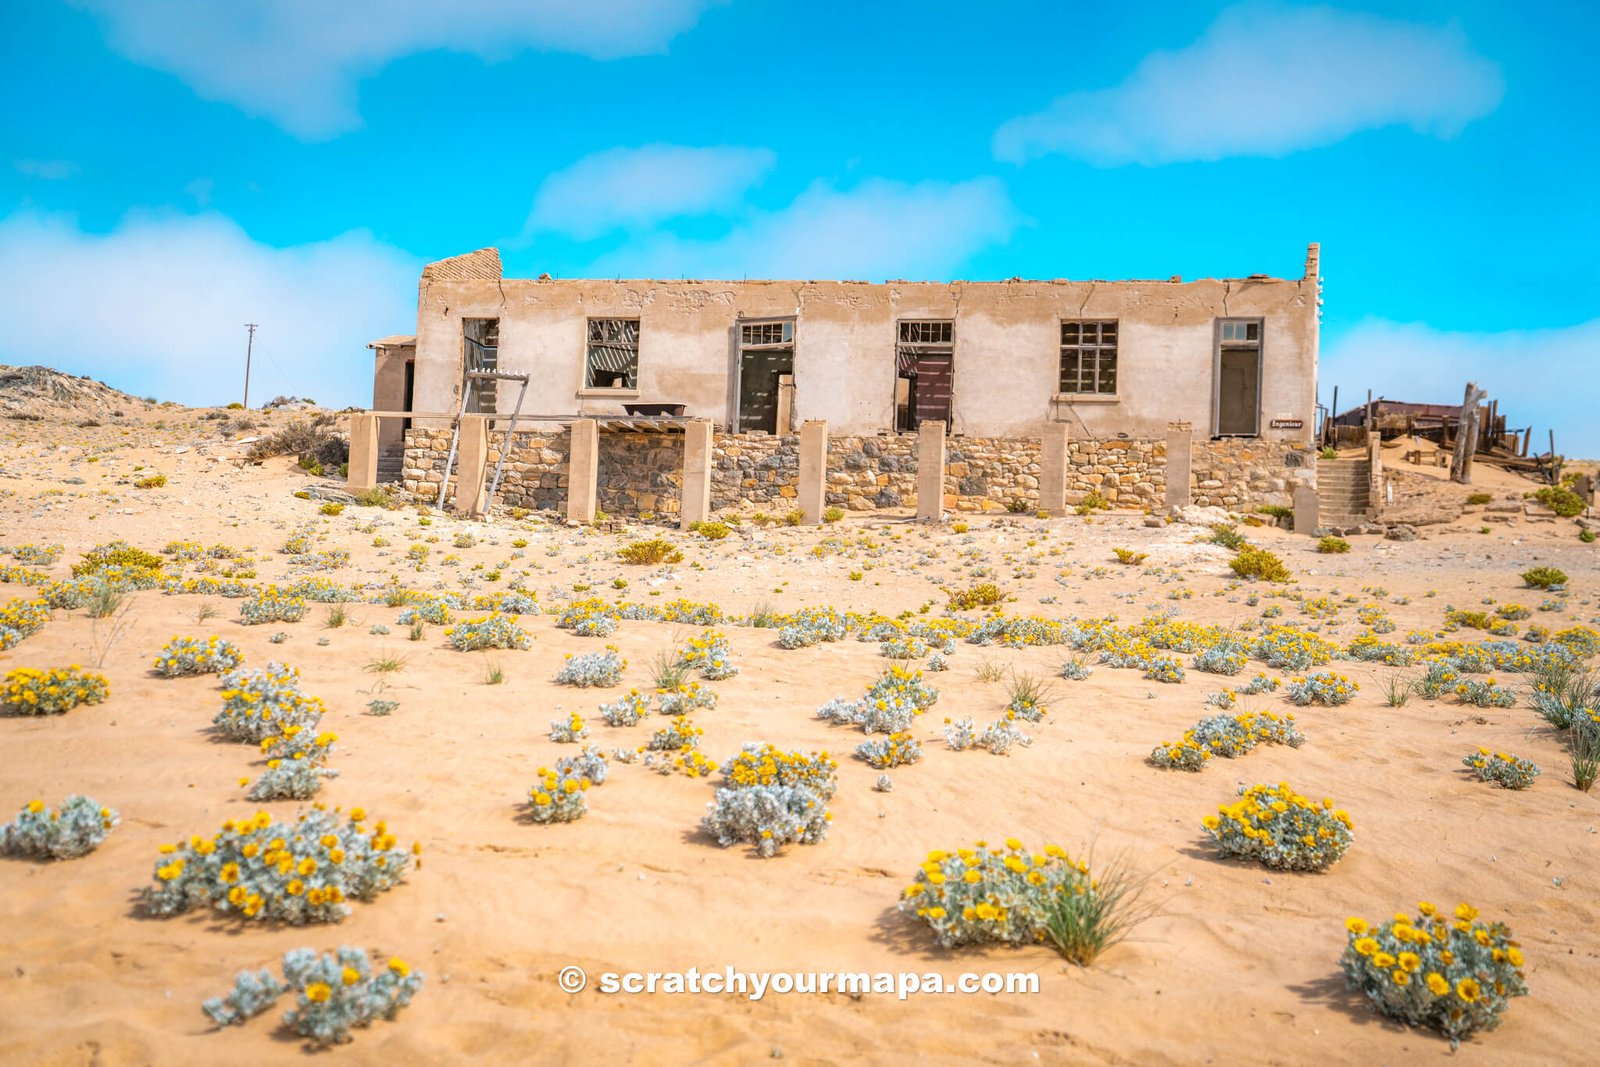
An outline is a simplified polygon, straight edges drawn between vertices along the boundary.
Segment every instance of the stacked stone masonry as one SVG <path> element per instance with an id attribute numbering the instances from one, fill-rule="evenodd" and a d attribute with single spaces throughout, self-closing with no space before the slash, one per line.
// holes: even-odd
<path id="1" fill-rule="evenodd" d="M 1314 456 L 1306 447 L 1251 439 L 1195 441 L 1190 482 L 1192 503 L 1204 506 L 1240 507 L 1291 503 L 1295 484 L 1315 484 Z M 952 437 L 946 445 L 945 507 L 961 511 L 1033 510 L 1039 505 L 1040 441 L 1036 438 Z M 671 515 L 681 511 L 682 436 L 674 434 L 604 432 L 599 437 L 599 507 L 610 515 Z M 825 503 L 857 512 L 915 506 L 918 435 L 829 437 Z M 796 507 L 800 441 L 797 435 L 716 434 L 713 440 L 712 509 L 748 507 L 780 513 Z M 1095 492 L 1119 507 L 1158 507 L 1163 499 L 1166 480 L 1166 448 L 1164 440 L 1072 440 L 1069 445 L 1066 502 L 1074 506 Z M 565 431 L 515 433 L 497 502 L 535 510 L 561 510 L 566 502 L 570 434 Z M 449 431 L 408 429 L 401 487 L 422 497 L 437 495 L 450 441 Z M 491 437 L 488 470 L 497 462 L 502 436 Z"/>

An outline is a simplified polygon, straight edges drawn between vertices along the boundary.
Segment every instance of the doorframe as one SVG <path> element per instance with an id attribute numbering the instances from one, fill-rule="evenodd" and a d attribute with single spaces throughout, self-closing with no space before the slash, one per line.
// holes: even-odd
<path id="1" fill-rule="evenodd" d="M 1215 439 L 1223 437 L 1257 437 L 1261 435 L 1262 413 L 1264 409 L 1264 371 L 1265 319 L 1261 317 L 1238 316 L 1214 317 L 1213 324 L 1212 397 L 1211 402 L 1211 437 Z M 1256 356 L 1256 375 L 1257 391 L 1254 415 L 1253 431 L 1246 433 L 1221 433 L 1220 426 L 1221 359 L 1223 346 L 1222 327 L 1224 322 L 1252 324 L 1257 325 L 1257 339 L 1254 344 Z M 1229 348 L 1250 348 L 1250 342 L 1229 342 Z"/>
<path id="2" fill-rule="evenodd" d="M 778 316 L 740 317 L 735 319 L 732 332 L 733 356 L 730 432 L 735 434 L 744 432 L 741 427 L 742 415 L 741 407 L 743 358 L 747 350 L 742 341 L 742 330 L 743 326 L 776 323 L 791 323 L 790 338 L 788 345 L 754 346 L 749 351 L 761 351 L 787 348 L 791 353 L 791 374 L 795 379 L 797 396 L 798 392 L 799 337 L 798 315 Z M 772 431 L 776 434 L 789 432 L 781 426 Z"/>

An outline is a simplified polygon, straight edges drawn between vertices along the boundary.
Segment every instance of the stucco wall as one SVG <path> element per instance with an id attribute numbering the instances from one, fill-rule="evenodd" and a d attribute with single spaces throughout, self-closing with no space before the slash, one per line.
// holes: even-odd
<path id="1" fill-rule="evenodd" d="M 684 402 L 688 414 L 727 425 L 734 416 L 735 327 L 740 318 L 792 317 L 796 320 L 795 419 L 826 418 L 833 433 L 871 435 L 892 426 L 896 321 L 909 318 L 949 318 L 955 321 L 954 436 L 1023 437 L 1044 421 L 1066 421 L 1080 437 L 1159 439 L 1170 421 L 1190 422 L 1198 440 L 1211 435 L 1215 320 L 1221 316 L 1264 319 L 1261 437 L 1272 441 L 1309 441 L 1314 423 L 1317 340 L 1315 257 L 1304 279 L 1085 282 L 1069 281 L 894 283 L 752 281 L 706 282 L 491 279 L 425 276 L 419 289 L 415 411 L 454 411 L 458 401 L 463 317 L 500 318 L 500 369 L 533 374 L 529 405 L 542 414 L 620 414 L 626 400 Z M 1114 400 L 1058 398 L 1059 322 L 1063 318 L 1114 318 L 1120 322 L 1118 397 Z M 582 389 L 588 317 L 637 317 L 641 320 L 638 395 Z M 516 385 L 501 384 L 501 412 L 514 402 Z M 1301 420 L 1299 429 L 1271 429 L 1274 418 Z"/>

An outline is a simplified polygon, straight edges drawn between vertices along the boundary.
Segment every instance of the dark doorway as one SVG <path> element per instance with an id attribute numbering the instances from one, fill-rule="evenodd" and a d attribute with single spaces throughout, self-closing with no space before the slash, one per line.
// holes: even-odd
<path id="1" fill-rule="evenodd" d="M 737 432 L 788 432 L 788 427 L 778 427 L 780 378 L 794 374 L 794 323 L 790 321 L 741 323 Z"/>

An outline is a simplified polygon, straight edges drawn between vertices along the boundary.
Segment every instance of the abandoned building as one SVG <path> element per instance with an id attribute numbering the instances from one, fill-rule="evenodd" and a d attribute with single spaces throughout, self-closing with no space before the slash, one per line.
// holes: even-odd
<path id="1" fill-rule="evenodd" d="M 497 250 L 489 248 L 429 264 L 420 278 L 416 334 L 375 340 L 374 411 L 379 412 L 379 475 L 414 492 L 441 491 L 462 416 L 484 418 L 500 502 L 529 507 L 559 506 L 566 488 L 573 423 L 597 425 L 600 507 L 615 514 L 678 512 L 683 426 L 705 422 L 712 437 L 710 506 L 768 505 L 797 495 L 799 432 L 808 423 L 825 424 L 828 503 L 861 510 L 914 505 L 921 431 L 938 423 L 947 437 L 944 496 L 949 507 L 968 509 L 1038 506 L 1045 438 L 1063 435 L 1067 504 L 1095 491 L 1120 504 L 1151 505 L 1167 498 L 1167 449 L 1177 434 L 1186 439 L 1190 460 L 1183 495 L 1199 503 L 1288 502 L 1294 484 L 1311 481 L 1318 351 L 1318 246 L 1312 244 L 1301 277 L 1141 281 L 916 282 L 505 279 Z"/>

